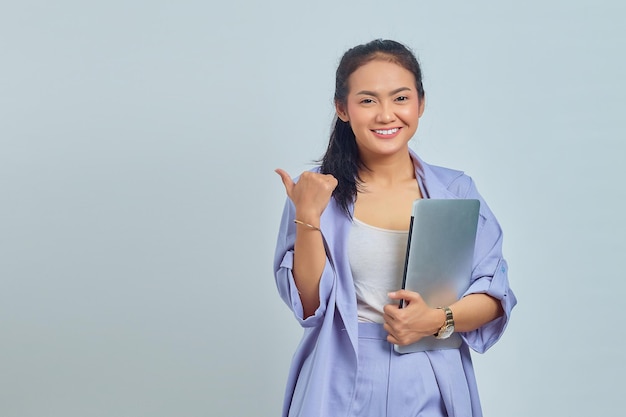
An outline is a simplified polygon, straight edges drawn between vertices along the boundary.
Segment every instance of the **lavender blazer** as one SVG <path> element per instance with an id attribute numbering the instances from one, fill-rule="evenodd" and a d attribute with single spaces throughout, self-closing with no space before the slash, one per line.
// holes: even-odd
<path id="1" fill-rule="evenodd" d="M 328 255 L 319 285 L 320 305 L 312 316 L 303 320 L 303 309 L 292 273 L 295 236 L 294 204 L 287 198 L 280 226 L 274 260 L 275 281 L 280 295 L 305 331 L 293 358 L 287 382 L 282 416 L 316 417 L 323 416 L 343 417 L 347 415 L 355 389 L 357 369 L 358 328 L 356 297 L 346 247 L 351 221 L 332 198 L 321 218 L 321 229 L 327 243 Z M 460 334 L 464 342 L 459 350 L 417 352 L 428 356 L 439 386 L 431 388 L 440 391 L 449 416 L 482 416 L 469 348 L 482 354 L 500 338 L 506 327 L 516 299 L 509 286 L 507 275 L 508 266 L 501 253 L 502 233 L 498 222 L 478 192 L 471 178 L 458 171 L 426 164 L 414 152 L 410 151 L 420 189 L 425 198 L 475 198 L 481 201 L 471 285 L 466 293 L 485 293 L 501 301 L 504 315 L 474 331 Z"/>

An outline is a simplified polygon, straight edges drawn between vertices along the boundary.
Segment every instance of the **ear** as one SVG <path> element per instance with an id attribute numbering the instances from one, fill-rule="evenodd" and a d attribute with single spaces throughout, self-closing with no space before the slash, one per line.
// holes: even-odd
<path id="1" fill-rule="evenodd" d="M 418 116 L 420 119 L 423 114 L 425 109 L 425 103 L 426 99 L 425 96 L 420 100 L 419 107 L 419 116 Z"/>
<path id="2" fill-rule="evenodd" d="M 338 118 L 344 122 L 348 122 L 349 121 L 349 117 L 344 104 L 339 102 L 335 102 L 335 107 Z"/>

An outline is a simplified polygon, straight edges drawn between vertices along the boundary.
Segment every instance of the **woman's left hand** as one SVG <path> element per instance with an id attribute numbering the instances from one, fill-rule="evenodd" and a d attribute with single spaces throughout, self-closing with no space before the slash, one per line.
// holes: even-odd
<path id="1" fill-rule="evenodd" d="M 442 310 L 429 307 L 422 298 L 420 294 L 415 292 L 404 290 L 399 290 L 388 294 L 389 298 L 398 302 L 384 306 L 384 328 L 389 334 L 387 338 L 388 342 L 402 346 L 414 343 L 426 336 L 430 336 L 436 334 L 445 321 L 445 314 Z M 405 304 L 403 308 L 399 308 L 399 301 L 405 299 Z"/>

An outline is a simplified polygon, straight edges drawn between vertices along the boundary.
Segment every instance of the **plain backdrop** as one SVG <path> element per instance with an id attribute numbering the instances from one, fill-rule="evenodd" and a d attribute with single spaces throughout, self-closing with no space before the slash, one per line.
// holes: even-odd
<path id="1" fill-rule="evenodd" d="M 428 162 L 463 170 L 471 175 L 503 226 L 511 284 L 520 300 L 506 334 L 488 353 L 474 357 L 485 417 L 619 415 L 625 368 L 621 315 L 624 286 L 625 185 L 623 181 L 626 50 L 626 3 L 617 0 L 446 1 L 219 1 L 111 0 L 104 2 L 25 0 L 0 4 L 0 417 L 279 416 L 288 366 L 302 331 L 276 293 L 271 265 L 278 224 L 286 195 L 274 168 L 280 167 L 295 175 L 310 167 L 325 149 L 333 113 L 332 98 L 336 65 L 345 49 L 376 38 L 393 38 L 412 47 L 422 64 L 428 106 L 411 146 Z"/>

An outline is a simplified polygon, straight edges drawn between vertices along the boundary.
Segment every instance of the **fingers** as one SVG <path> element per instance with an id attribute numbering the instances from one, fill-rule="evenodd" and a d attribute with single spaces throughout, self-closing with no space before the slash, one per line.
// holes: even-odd
<path id="1" fill-rule="evenodd" d="M 401 289 L 403 290 L 400 290 L 388 293 L 388 297 L 393 300 L 401 300 L 403 299 L 409 301 L 413 300 L 417 300 L 421 298 L 420 294 L 412 291 L 405 290 Z"/>
<path id="2" fill-rule="evenodd" d="M 399 303 L 393 302 L 388 304 L 383 307 L 383 314 L 385 321 L 391 322 L 397 320 L 399 316 L 402 316 L 404 312 Z M 419 295 L 419 294 L 404 290 L 400 290 L 388 293 L 388 297 L 392 300 L 405 300 L 404 306 L 406 307 L 414 297 L 414 295 Z"/>
<path id="3" fill-rule="evenodd" d="M 292 180 L 288 173 L 280 168 L 274 171 L 281 177 L 287 194 L 295 206 L 297 214 L 302 218 L 310 220 L 307 222 L 313 224 L 314 220 L 320 216 L 327 206 L 338 183 L 337 179 L 333 176 L 328 174 L 322 174 L 310 171 L 306 171 L 301 174 L 296 182 Z"/>
<path id="4" fill-rule="evenodd" d="M 388 333 L 387 340 L 389 343 L 398 345 L 402 346 L 414 343 L 421 339 L 424 336 L 415 332 L 408 328 L 398 327 L 385 322 L 383 325 L 385 331 Z"/>
<path id="5" fill-rule="evenodd" d="M 387 338 L 387 342 L 388 342 L 391 344 L 393 344 L 401 346 L 408 344 L 403 341 L 400 340 L 391 334 L 388 334 Z"/>
<path id="6" fill-rule="evenodd" d="M 416 292 L 405 290 L 400 290 L 388 293 L 388 297 L 392 300 L 404 300 L 404 308 L 411 304 L 412 301 L 418 304 L 423 302 L 422 298 L 420 294 Z"/>
<path id="7" fill-rule="evenodd" d="M 391 320 L 395 320 L 398 313 L 401 313 L 401 309 L 402 310 L 397 302 L 392 302 L 392 303 L 384 305 L 383 308 L 383 316 L 386 322 L 388 317 Z"/>
<path id="8" fill-rule="evenodd" d="M 395 328 L 388 320 L 388 318 L 385 318 L 385 321 L 383 325 L 384 330 L 388 333 L 387 340 L 389 343 L 396 344 L 402 344 L 401 341 L 401 337 L 399 337 L 399 333 L 401 333 L 401 330 Z"/>
<path id="9" fill-rule="evenodd" d="M 338 184 L 338 181 L 333 175 L 329 174 L 325 174 L 324 176 L 326 180 L 329 184 L 333 191 L 337 186 Z"/>
<path id="10" fill-rule="evenodd" d="M 390 343 L 394 344 L 398 344 L 398 340 L 395 335 L 395 331 L 390 325 L 385 322 L 383 325 L 384 330 L 388 333 L 387 340 Z"/>
<path id="11" fill-rule="evenodd" d="M 318 178 L 332 191 L 337 187 L 338 183 L 337 179 L 333 175 L 329 174 L 320 174 L 309 172 L 305 172 L 301 175 L 303 178 L 310 177 L 308 178 L 314 177 Z M 283 169 L 278 168 L 274 170 L 280 177 L 287 190 L 291 190 L 295 185 L 294 181 L 292 180 L 290 175 Z"/>

